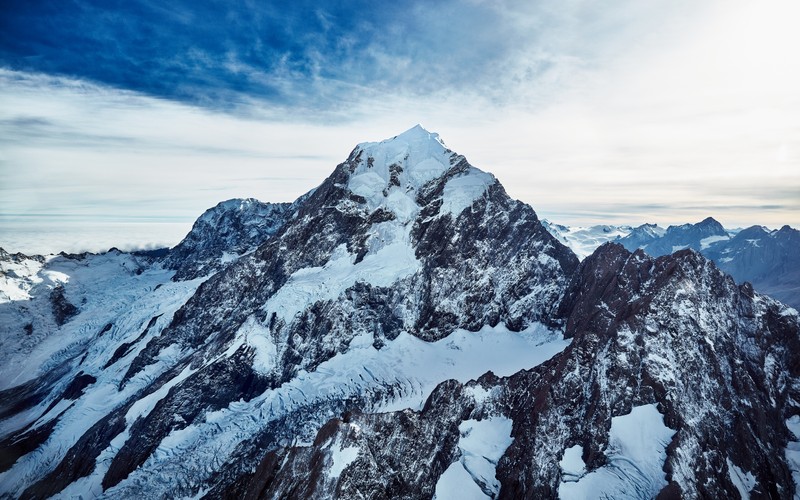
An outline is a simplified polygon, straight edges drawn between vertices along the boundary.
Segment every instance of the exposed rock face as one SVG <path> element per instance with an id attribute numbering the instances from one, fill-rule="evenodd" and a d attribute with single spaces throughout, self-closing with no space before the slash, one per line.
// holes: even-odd
<path id="1" fill-rule="evenodd" d="M 217 272 L 240 255 L 256 248 L 265 241 L 281 227 L 297 208 L 291 203 L 264 203 L 252 198 L 225 201 L 209 209 L 196 220 L 189 234 L 175 247 L 171 249 L 164 262 L 168 268 L 176 270 L 175 279 L 191 279 Z"/>
<path id="2" fill-rule="evenodd" d="M 635 467 L 626 479 L 626 494 L 641 497 L 734 498 L 738 495 L 736 470 L 748 472 L 754 480 L 750 494 L 757 497 L 792 498 L 795 490 L 783 451 L 790 436 L 783 421 L 800 412 L 796 402 L 800 366 L 797 316 L 778 303 L 754 293 L 748 286 L 738 287 L 709 261 L 689 250 L 656 259 L 609 244 L 581 263 L 561 307 L 572 343 L 565 351 L 539 366 L 503 379 L 488 374 L 465 387 L 454 382 L 440 385 L 420 412 L 349 416 L 343 421 L 333 420 L 321 430 L 312 446 L 276 450 L 265 456 L 254 474 L 231 486 L 230 490 L 270 497 L 302 492 L 314 496 L 386 498 L 417 498 L 431 495 L 443 469 L 458 459 L 459 423 L 469 419 L 484 419 L 501 414 L 513 420 L 512 442 L 496 466 L 500 498 L 556 498 L 566 476 L 559 465 L 567 449 L 577 445 L 587 471 L 577 484 L 593 471 L 620 466 L 608 441 L 612 418 L 631 414 L 635 408 L 654 404 L 672 435 L 655 478 L 646 476 L 644 467 Z M 347 449 L 354 458 L 335 479 L 330 476 L 337 456 Z M 399 461 L 386 450 L 410 450 L 413 459 Z M 306 476 L 295 473 L 300 470 L 313 471 Z"/>
<path id="3" fill-rule="evenodd" d="M 52 304 L 54 318 L 57 325 L 62 326 L 65 322 L 78 313 L 78 308 L 68 301 L 65 297 L 63 287 L 59 286 L 52 291 L 50 299 Z"/>

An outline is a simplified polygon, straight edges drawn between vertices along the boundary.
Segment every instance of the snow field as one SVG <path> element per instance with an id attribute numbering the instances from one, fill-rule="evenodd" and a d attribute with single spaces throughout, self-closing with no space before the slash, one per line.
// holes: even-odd
<path id="1" fill-rule="evenodd" d="M 430 344 L 405 332 L 379 350 L 374 349 L 372 335 L 361 335 L 352 340 L 347 351 L 322 363 L 312 372 L 301 370 L 294 379 L 247 402 L 233 402 L 226 408 L 207 414 L 204 422 L 174 431 L 164 439 L 154 454 L 127 479 L 107 492 L 110 497 L 125 493 L 128 485 L 145 484 L 155 494 L 167 494 L 174 480 L 154 482 L 166 469 L 172 474 L 182 474 L 199 484 L 213 472 L 206 464 L 224 462 L 240 442 L 252 437 L 269 423 L 296 412 L 303 413 L 306 428 L 298 430 L 297 444 L 310 444 L 318 430 L 331 416 L 326 413 L 315 415 L 311 409 L 317 405 L 333 399 L 345 400 L 350 397 L 374 394 L 379 396 L 372 407 L 364 410 L 383 412 L 405 409 L 420 409 L 431 392 L 439 383 L 449 379 L 456 379 L 463 383 L 476 378 L 490 370 L 500 376 L 507 376 L 545 361 L 565 348 L 570 343 L 558 333 L 536 324 L 522 332 L 512 332 L 499 325 L 494 328 L 488 326 L 477 332 L 458 330 L 446 338 Z M 393 387 L 395 396 L 391 397 L 386 390 Z M 252 335 L 255 329 L 247 327 L 248 335 Z"/>
<path id="2" fill-rule="evenodd" d="M 609 440 L 609 446 L 606 452 L 608 464 L 584 475 L 579 472 L 585 468 L 581 455 L 580 445 L 566 449 L 560 464 L 562 469 L 562 481 L 559 487 L 559 498 L 564 499 L 645 498 L 653 498 L 667 483 L 665 474 L 662 469 L 666 456 L 666 448 L 675 432 L 664 424 L 663 417 L 653 404 L 634 407 L 629 414 L 612 418 Z"/>
<path id="3" fill-rule="evenodd" d="M 441 476 L 436 485 L 434 499 L 441 500 L 480 499 L 495 498 L 499 491 L 500 485 L 495 476 L 497 463 L 513 440 L 511 434 L 513 422 L 508 418 L 501 416 L 494 416 L 484 420 L 465 420 L 459 426 L 460 436 L 458 445 L 461 455 Z"/>

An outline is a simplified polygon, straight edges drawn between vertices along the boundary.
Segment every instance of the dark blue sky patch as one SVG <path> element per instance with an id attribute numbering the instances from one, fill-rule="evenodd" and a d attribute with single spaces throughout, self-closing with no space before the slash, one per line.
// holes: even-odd
<path id="1" fill-rule="evenodd" d="M 254 98 L 285 106 L 332 107 L 349 92 L 425 94 L 447 88 L 462 90 L 489 85 L 524 38 L 529 41 L 530 35 L 503 24 L 501 12 L 486 6 L 443 2 L 432 5 L 414 2 L 375 2 L 357 1 L 325 3 L 306 1 L 273 3 L 248 1 L 175 2 L 63 0 L 5 0 L 0 18 L 0 64 L 12 69 L 83 78 L 152 95 L 216 107 L 232 106 L 243 98 Z"/>

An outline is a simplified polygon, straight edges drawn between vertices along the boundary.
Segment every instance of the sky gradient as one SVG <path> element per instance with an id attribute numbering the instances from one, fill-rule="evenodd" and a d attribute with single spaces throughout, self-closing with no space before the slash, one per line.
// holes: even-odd
<path id="1" fill-rule="evenodd" d="M 605 3 L 572 1 L 514 2 L 485 0 L 429 2 L 263 2 L 35 1 L 0 2 L 0 247 L 27 252 L 99 250 L 176 244 L 203 210 L 231 197 L 255 197 L 265 201 L 290 201 L 320 183 L 358 142 L 382 140 L 420 123 L 477 166 L 495 174 L 511 195 L 532 205 L 540 216 L 564 224 L 678 224 L 713 216 L 729 227 L 800 225 L 800 60 L 796 55 L 800 34 L 793 23 L 800 15 L 800 4 L 789 0 L 709 2 L 619 0 Z"/>

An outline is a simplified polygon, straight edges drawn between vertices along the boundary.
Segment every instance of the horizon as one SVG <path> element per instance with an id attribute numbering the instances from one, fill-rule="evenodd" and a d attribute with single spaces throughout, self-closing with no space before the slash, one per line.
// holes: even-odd
<path id="1" fill-rule="evenodd" d="M 476 1 L 424 5 L 415 1 L 379 7 L 357 2 L 286 6 L 226 4 L 224 12 L 180 1 L 165 8 L 137 1 L 110 11 L 84 3 L 47 9 L 26 2 L 7 6 L 0 23 L 0 244 L 9 252 L 40 253 L 175 246 L 203 211 L 227 199 L 253 197 L 265 202 L 289 202 L 320 183 L 357 143 L 387 139 L 420 122 L 476 167 L 494 174 L 512 197 L 532 206 L 541 219 L 570 226 L 695 223 L 711 215 L 726 228 L 800 226 L 800 62 L 793 54 L 800 38 L 792 23 L 800 7 L 789 0 L 773 0 L 755 5 L 740 1 L 700 5 L 662 1 L 645 7 L 628 0 L 600 7 L 550 1 L 537 5 Z"/>

